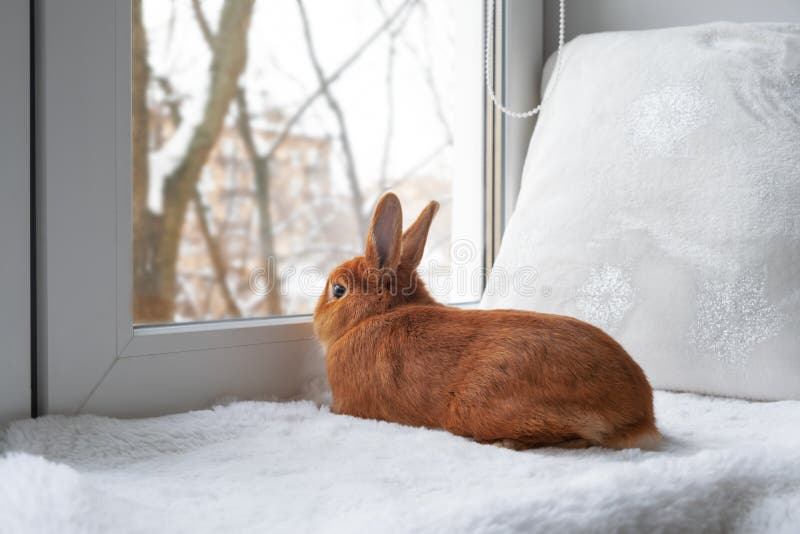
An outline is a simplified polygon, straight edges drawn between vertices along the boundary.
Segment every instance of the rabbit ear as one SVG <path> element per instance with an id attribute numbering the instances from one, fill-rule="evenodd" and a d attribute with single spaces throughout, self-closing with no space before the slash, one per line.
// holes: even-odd
<path id="1" fill-rule="evenodd" d="M 392 193 L 386 193 L 379 201 L 376 207 L 367 237 L 365 258 L 369 267 L 377 269 L 389 268 L 396 269 L 399 263 L 401 246 L 402 224 L 402 209 L 398 197 Z"/>
<path id="2" fill-rule="evenodd" d="M 402 250 L 400 263 L 411 270 L 416 269 L 422 258 L 429 230 L 433 219 L 439 208 L 439 203 L 435 201 L 431 201 L 422 211 L 415 222 L 406 230 L 402 237 Z"/>

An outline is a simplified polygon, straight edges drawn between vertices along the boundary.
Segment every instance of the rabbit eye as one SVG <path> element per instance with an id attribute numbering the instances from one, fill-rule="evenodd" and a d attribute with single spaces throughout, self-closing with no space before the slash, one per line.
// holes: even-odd
<path id="1" fill-rule="evenodd" d="M 332 292 L 334 297 L 338 299 L 344 296 L 346 292 L 346 288 L 342 285 L 338 284 L 334 284 L 332 288 Z"/>

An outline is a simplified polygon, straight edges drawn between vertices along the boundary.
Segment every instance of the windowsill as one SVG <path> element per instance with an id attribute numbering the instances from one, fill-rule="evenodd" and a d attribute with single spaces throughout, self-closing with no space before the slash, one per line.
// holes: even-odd
<path id="1" fill-rule="evenodd" d="M 135 326 L 133 338 L 123 351 L 121 357 L 128 357 L 175 352 L 182 352 L 294 341 L 313 338 L 312 315 L 307 315 L 281 317 L 244 319 L 165 325 Z"/>

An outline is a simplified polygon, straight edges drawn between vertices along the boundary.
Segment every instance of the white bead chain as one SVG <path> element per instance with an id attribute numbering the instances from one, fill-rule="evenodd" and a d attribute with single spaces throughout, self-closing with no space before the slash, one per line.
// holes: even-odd
<path id="1" fill-rule="evenodd" d="M 540 103 L 534 108 L 525 112 L 516 112 L 506 107 L 497 100 L 491 81 L 490 72 L 490 52 L 493 48 L 493 23 L 495 7 L 495 0 L 489 0 L 489 7 L 486 13 L 486 31 L 484 52 L 485 56 L 484 60 L 484 71 L 486 87 L 492 101 L 498 110 L 509 116 L 516 118 L 527 118 L 539 113 L 543 104 L 547 99 L 558 78 L 560 70 L 562 58 L 562 49 L 564 44 L 565 26 L 565 0 L 560 0 L 559 13 L 559 30 L 558 47 L 556 59 L 556 63 L 552 77 L 546 88 Z"/>

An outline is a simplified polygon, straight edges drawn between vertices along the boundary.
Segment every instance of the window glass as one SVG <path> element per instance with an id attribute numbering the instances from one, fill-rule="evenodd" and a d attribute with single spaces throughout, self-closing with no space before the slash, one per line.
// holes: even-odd
<path id="1" fill-rule="evenodd" d="M 460 0 L 401 1 L 397 0 L 133 0 L 132 19 L 133 283 L 135 324 L 154 324 L 311 313 L 330 268 L 361 253 L 373 206 L 383 192 L 392 190 L 402 199 L 406 226 L 430 199 L 438 200 L 442 207 L 432 228 L 421 270 L 434 295 L 444 302 L 476 301 L 482 289 L 483 197 L 480 162 L 459 174 L 459 144 L 480 135 L 481 102 L 475 98 L 471 120 L 458 119 L 465 92 L 460 86 L 459 59 L 465 52 L 456 33 Z M 480 62 L 480 25 L 476 23 L 468 53 Z M 474 69 L 476 86 L 480 92 L 479 69 Z"/>

